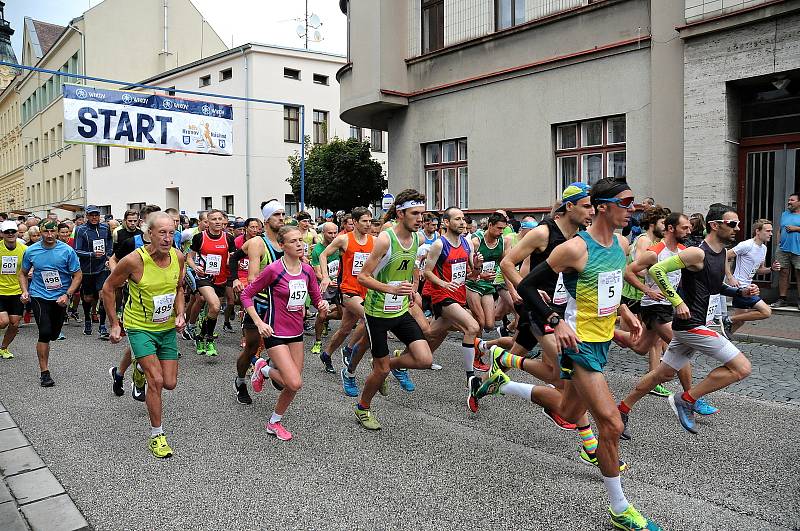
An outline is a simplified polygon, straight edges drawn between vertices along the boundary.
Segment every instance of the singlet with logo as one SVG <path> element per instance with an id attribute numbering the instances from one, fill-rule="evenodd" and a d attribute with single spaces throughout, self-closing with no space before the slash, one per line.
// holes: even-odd
<path id="1" fill-rule="evenodd" d="M 453 246 L 446 237 L 441 237 L 442 250 L 437 262 L 433 268 L 433 272 L 437 277 L 445 282 L 454 282 L 459 284 L 458 290 L 454 292 L 434 286 L 432 281 L 425 284 L 430 284 L 430 292 L 431 302 L 435 304 L 447 299 L 451 299 L 462 305 L 466 305 L 466 289 L 465 284 L 467 272 L 467 267 L 470 255 L 469 242 L 461 235 L 459 246 Z"/>
<path id="2" fill-rule="evenodd" d="M 233 237 L 224 232 L 214 239 L 206 230 L 193 237 L 191 248 L 198 255 L 197 263 L 204 268 L 205 275 L 198 275 L 199 278 L 206 279 L 211 279 L 215 285 L 219 285 L 223 284 L 227 281 L 229 274 L 229 269 L 228 265 L 229 253 L 236 250 Z"/>
<path id="3" fill-rule="evenodd" d="M 491 272 L 496 274 L 499 269 L 499 265 L 503 255 L 504 247 L 504 241 L 502 235 L 498 238 L 496 244 L 490 248 L 485 241 L 485 234 L 481 234 L 479 238 L 479 244 L 476 252 L 481 254 L 483 258 L 482 272 Z M 491 288 L 494 284 L 494 280 L 467 280 L 467 287 L 472 287 L 479 286 L 487 288 Z"/>
<path id="4" fill-rule="evenodd" d="M 27 246 L 21 243 L 17 242 L 15 248 L 11 250 L 8 249 L 4 240 L 0 244 L 0 259 L 1 263 L 0 274 L 0 296 L 20 295 L 22 292 L 18 277 L 17 275 L 22 264 L 24 254 Z"/>
<path id="5" fill-rule="evenodd" d="M 652 251 L 656 253 L 657 257 L 657 262 L 667 259 L 685 249 L 685 245 L 678 244 L 676 252 L 671 251 L 662 240 L 658 243 L 649 247 L 647 251 Z M 647 306 L 659 304 L 664 305 L 671 305 L 670 301 L 666 299 L 659 301 L 653 300 L 644 293 L 641 300 L 641 306 Z M 681 281 L 681 270 L 677 270 L 667 274 L 668 278 L 672 286 L 678 286 Z M 660 291 L 652 277 L 648 274 L 644 280 L 645 285 L 649 288 Z"/>
<path id="6" fill-rule="evenodd" d="M 175 327 L 175 314 L 174 307 L 180 267 L 176 249 L 169 248 L 170 264 L 166 267 L 160 267 L 152 258 L 146 248 L 140 247 L 135 251 L 143 261 L 143 273 L 140 282 L 128 281 L 129 294 L 124 311 L 124 324 L 126 329 L 153 331 L 165 331 Z"/>
<path id="7" fill-rule="evenodd" d="M 624 282 L 623 291 L 622 295 L 631 300 L 641 300 L 643 296 L 643 292 L 642 292 L 626 282 Z M 636 260 L 636 249 L 639 238 L 647 236 L 644 232 L 635 237 L 629 247 L 629 253 L 626 260 L 626 264 L 629 264 Z"/>
<path id="8" fill-rule="evenodd" d="M 407 248 L 403 248 L 396 235 L 394 229 L 390 228 L 385 231 L 389 235 L 390 243 L 388 250 L 378 264 L 373 274 L 374 278 L 380 282 L 391 285 L 397 285 L 404 281 L 412 283 L 416 256 L 419 243 L 418 233 L 413 232 L 411 245 Z M 409 303 L 408 297 L 395 295 L 378 291 L 369 290 L 365 299 L 365 312 L 368 316 L 383 318 L 391 318 L 400 316 L 408 311 Z"/>
<path id="9" fill-rule="evenodd" d="M 530 254 L 529 263 L 531 272 L 540 264 L 546 260 L 557 246 L 567 241 L 561 230 L 553 218 L 547 217 L 542 220 L 539 226 L 544 225 L 548 227 L 548 243 L 544 250 L 540 252 L 535 250 Z M 551 306 L 561 315 L 563 315 L 568 298 L 568 294 L 564 285 L 563 274 L 556 276 L 554 273 L 551 278 L 545 279 L 541 284 L 540 288 L 550 296 L 552 301 Z"/>
<path id="10" fill-rule="evenodd" d="M 327 263 L 328 277 L 332 279 L 336 278 L 338 283 L 340 266 L 340 251 L 337 249 L 327 257 Z M 314 246 L 311 256 L 311 263 L 312 267 L 320 266 L 320 260 L 319 258 L 322 252 L 326 249 L 327 245 L 321 242 Z"/>
<path id="11" fill-rule="evenodd" d="M 718 252 L 714 252 L 704 240 L 698 247 L 704 251 L 703 268 L 699 271 L 693 271 L 687 267 L 682 272 L 680 295 L 690 311 L 690 318 L 682 319 L 675 315 L 672 324 L 673 330 L 686 331 L 697 327 L 706 325 L 708 317 L 710 299 L 720 294 L 725 274 L 726 251 L 724 247 Z"/>
<path id="12" fill-rule="evenodd" d="M 602 246 L 591 237 L 588 232 L 582 231 L 577 234 L 586 244 L 588 256 L 583 272 L 568 271 L 563 274 L 565 286 L 569 295 L 564 319 L 572 326 L 581 341 L 594 342 L 605 342 L 612 340 L 617 314 L 617 309 L 621 300 L 623 281 L 623 272 L 626 266 L 626 256 L 615 234 L 612 243 L 609 247 Z"/>
<path id="13" fill-rule="evenodd" d="M 355 230 L 347 233 L 348 242 L 346 251 L 341 255 L 339 274 L 339 286 L 341 292 L 351 295 L 356 295 L 364 298 L 367 293 L 367 289 L 357 282 L 357 278 L 374 246 L 374 237 L 370 234 L 366 234 L 366 242 L 363 244 L 358 243 L 355 236 Z"/>

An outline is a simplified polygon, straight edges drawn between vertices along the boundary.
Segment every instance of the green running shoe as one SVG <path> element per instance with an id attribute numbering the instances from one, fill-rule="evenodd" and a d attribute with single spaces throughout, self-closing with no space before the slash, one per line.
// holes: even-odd
<path id="1" fill-rule="evenodd" d="M 585 448 L 581 445 L 580 452 L 580 458 L 584 463 L 599 467 L 599 463 L 596 456 L 595 452 L 590 453 L 586 452 Z M 627 470 L 627 464 L 623 460 L 619 459 L 619 468 L 620 472 Z"/>
<path id="2" fill-rule="evenodd" d="M 211 357 L 215 357 L 219 354 L 216 348 L 214 340 L 210 340 L 205 343 L 205 355 Z"/>
<path id="3" fill-rule="evenodd" d="M 474 397 L 478 400 L 489 394 L 499 394 L 502 386 L 511 380 L 504 372 L 499 362 L 499 358 L 502 354 L 504 350 L 499 347 L 495 346 L 490 349 L 490 353 L 492 362 L 489 377 L 485 379 L 478 390 L 474 393 Z"/>
<path id="4" fill-rule="evenodd" d="M 354 409 L 355 414 L 359 422 L 365 429 L 374 431 L 375 430 L 381 430 L 381 425 L 374 417 L 369 409 L 366 410 L 360 409 L 357 404 Z"/>
<path id="5" fill-rule="evenodd" d="M 311 352 L 313 354 L 318 355 L 321 353 L 322 345 L 321 341 L 316 341 L 312 347 Z"/>
<path id="6" fill-rule="evenodd" d="M 205 355 L 206 353 L 206 341 L 203 339 L 198 338 L 197 340 L 196 338 L 196 353 L 199 355 Z"/>
<path id="7" fill-rule="evenodd" d="M 146 383 L 146 377 L 144 373 L 137 362 L 134 362 L 133 365 L 132 378 L 135 386 L 140 389 L 144 387 Z"/>
<path id="8" fill-rule="evenodd" d="M 663 531 L 659 525 L 643 516 L 636 510 L 632 504 L 629 504 L 628 508 L 622 513 L 617 516 L 609 506 L 609 513 L 611 517 L 611 523 L 615 528 L 632 531 L 646 530 L 649 531 Z"/>
<path id="9" fill-rule="evenodd" d="M 664 397 L 668 397 L 673 393 L 661 384 L 658 384 L 648 393 L 655 396 Z"/>

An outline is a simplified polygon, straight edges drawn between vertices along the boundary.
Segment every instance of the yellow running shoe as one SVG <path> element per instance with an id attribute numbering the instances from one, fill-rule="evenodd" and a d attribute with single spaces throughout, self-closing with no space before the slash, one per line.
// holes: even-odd
<path id="1" fill-rule="evenodd" d="M 154 437 L 151 437 L 149 441 L 149 448 L 152 454 L 157 458 L 169 458 L 174 454 L 167 442 L 164 434 L 161 434 Z"/>
<path id="2" fill-rule="evenodd" d="M 10 359 L 14 358 L 14 356 L 7 348 L 5 349 L 0 349 L 0 356 L 4 359 Z"/>
<path id="3" fill-rule="evenodd" d="M 495 346 L 490 351 L 492 361 L 489 375 L 473 395 L 478 399 L 490 394 L 502 394 L 501 391 L 502 386 L 511 380 L 503 371 L 499 359 L 502 355 L 504 350 L 499 347 Z"/>
<path id="4" fill-rule="evenodd" d="M 611 508 L 608 509 L 613 527 L 631 531 L 663 531 L 659 525 L 643 516 L 630 504 L 626 510 L 619 515 L 615 514 Z"/>
<path id="5" fill-rule="evenodd" d="M 381 426 L 379 422 L 374 417 L 369 409 L 363 410 L 356 405 L 354 409 L 355 414 L 359 422 L 365 429 L 370 430 L 380 430 Z"/>

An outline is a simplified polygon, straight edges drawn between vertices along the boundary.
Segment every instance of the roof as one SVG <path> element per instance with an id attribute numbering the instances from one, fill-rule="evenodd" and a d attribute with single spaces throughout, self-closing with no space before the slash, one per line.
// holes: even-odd
<path id="1" fill-rule="evenodd" d="M 42 53 L 42 57 L 44 57 L 55 43 L 59 37 L 67 27 L 33 19 L 30 19 L 37 36 Z"/>

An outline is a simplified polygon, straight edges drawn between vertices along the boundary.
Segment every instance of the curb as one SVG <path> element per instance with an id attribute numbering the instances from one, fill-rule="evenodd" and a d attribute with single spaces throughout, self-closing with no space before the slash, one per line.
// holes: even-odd
<path id="1" fill-rule="evenodd" d="M 743 342 L 754 343 L 791 348 L 800 348 L 800 342 L 796 339 L 786 338 L 771 336 L 765 336 L 750 334 L 735 333 L 733 336 L 733 340 Z"/>
<path id="2" fill-rule="evenodd" d="M 91 529 L 83 515 L 66 492 L 62 485 L 40 458 L 28 440 L 17 426 L 4 406 L 0 402 L 0 477 L 0 529 L 12 531 L 40 530 L 79 531 Z"/>

